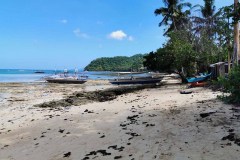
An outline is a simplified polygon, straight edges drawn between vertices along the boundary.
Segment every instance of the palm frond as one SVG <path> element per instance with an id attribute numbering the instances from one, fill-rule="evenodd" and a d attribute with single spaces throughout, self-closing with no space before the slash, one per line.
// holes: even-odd
<path id="1" fill-rule="evenodd" d="M 164 25 L 168 25 L 168 21 L 166 15 L 160 23 L 159 22 L 159 27 L 161 27 L 164 23 Z"/>
<path id="2" fill-rule="evenodd" d="M 154 12 L 155 15 L 163 15 L 161 14 L 166 15 L 168 13 L 168 9 L 163 7 L 156 9 Z"/>
<path id="3" fill-rule="evenodd" d="M 183 7 L 187 7 L 191 8 L 192 6 L 192 4 L 188 2 L 184 2 L 186 3 L 180 3 L 179 6 L 183 8 Z"/>

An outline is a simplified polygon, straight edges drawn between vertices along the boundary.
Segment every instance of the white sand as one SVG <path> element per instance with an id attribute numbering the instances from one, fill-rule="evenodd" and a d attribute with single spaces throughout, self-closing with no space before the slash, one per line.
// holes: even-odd
<path id="1" fill-rule="evenodd" d="M 230 159 L 239 159 L 239 146 L 228 140 L 220 140 L 225 136 L 229 135 L 229 129 L 234 129 L 234 133 L 238 135 L 240 130 L 239 125 L 239 120 L 236 119 L 230 105 L 224 104 L 215 97 L 221 93 L 202 88 L 193 89 L 193 94 L 180 94 L 179 91 L 184 86 L 176 85 L 169 85 L 158 88 L 148 89 L 132 93 L 119 96 L 116 100 L 105 102 L 97 102 L 80 106 L 74 106 L 53 110 L 31 107 L 35 104 L 56 99 L 60 99 L 70 94 L 75 91 L 100 89 L 111 87 L 108 83 L 104 83 L 104 85 L 97 84 L 89 86 L 71 85 L 67 87 L 64 85 L 49 85 L 41 84 L 29 84 L 1 85 L 1 94 L 8 95 L 0 104 L 0 159 L 19 160 L 55 160 L 66 159 L 77 160 L 86 158 L 98 160 L 113 159 L 132 159 L 139 160 L 162 159 L 160 160 L 211 159 L 221 160 Z M 199 114 L 207 112 L 217 112 L 205 118 L 201 118 Z M 103 156 L 98 150 L 104 150 L 111 155 Z M 63 155 L 69 152 L 71 153 L 68 158 Z"/>

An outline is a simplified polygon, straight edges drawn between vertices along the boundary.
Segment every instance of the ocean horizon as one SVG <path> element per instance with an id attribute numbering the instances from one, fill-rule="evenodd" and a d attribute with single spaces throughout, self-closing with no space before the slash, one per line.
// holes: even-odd
<path id="1" fill-rule="evenodd" d="M 43 81 L 43 78 L 49 76 L 56 74 L 62 73 L 65 70 L 52 70 L 48 69 L 44 70 L 34 69 L 0 69 L 0 83 L 5 82 L 38 82 Z M 115 77 L 110 73 L 114 73 L 113 72 L 103 71 L 83 71 L 83 69 L 79 69 L 78 72 L 79 74 L 83 74 L 87 76 L 88 76 L 89 79 L 111 79 Z M 74 73 L 75 69 L 69 69 L 71 70 L 67 70 L 70 74 Z M 40 70 L 40 74 L 35 72 L 39 72 Z"/>

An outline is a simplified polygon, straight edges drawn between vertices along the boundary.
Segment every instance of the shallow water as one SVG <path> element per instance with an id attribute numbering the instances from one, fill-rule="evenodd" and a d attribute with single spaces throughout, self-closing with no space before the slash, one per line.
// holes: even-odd
<path id="1" fill-rule="evenodd" d="M 64 71 L 58 70 L 41 70 L 45 73 L 34 73 L 35 71 L 39 71 L 39 70 L 31 69 L 0 69 L 0 83 L 3 82 L 32 82 L 43 81 L 43 78 L 49 76 L 56 74 L 62 73 Z M 117 78 L 118 76 L 117 72 L 101 71 L 94 71 L 96 72 L 90 71 L 79 71 L 79 73 L 77 74 L 81 75 L 88 76 L 88 79 L 97 80 L 105 80 Z M 68 70 L 69 74 L 74 74 L 74 70 Z M 144 74 L 139 74 L 135 76 L 146 76 L 145 72 Z M 123 75 L 126 76 L 131 76 L 131 74 L 127 75 Z"/>
<path id="2" fill-rule="evenodd" d="M 45 73 L 36 73 L 34 72 L 39 70 L 29 69 L 25 69 L 27 70 L 21 69 L 0 69 L 0 82 L 31 82 L 42 81 L 44 77 L 50 76 L 56 74 L 62 73 L 64 71 L 58 70 L 40 70 L 44 72 Z M 85 72 L 81 71 L 80 70 L 79 75 L 83 75 L 88 76 L 89 79 L 111 79 L 115 77 L 110 74 L 114 72 Z M 74 74 L 74 70 L 68 70 L 69 74 Z"/>

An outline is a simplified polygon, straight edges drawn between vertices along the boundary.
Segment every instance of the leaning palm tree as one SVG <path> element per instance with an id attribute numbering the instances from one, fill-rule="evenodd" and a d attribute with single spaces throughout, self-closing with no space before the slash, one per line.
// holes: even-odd
<path id="1" fill-rule="evenodd" d="M 191 4 L 189 3 L 180 3 L 179 0 L 163 0 L 163 2 L 166 7 L 162 7 L 155 10 L 155 15 L 161 15 L 163 18 L 161 22 L 160 21 L 159 26 L 164 26 L 162 25 L 168 26 L 168 27 L 164 34 L 165 35 L 171 31 L 180 29 L 182 26 L 188 22 L 188 18 L 187 18 L 190 14 L 190 10 L 187 10 L 183 11 L 183 8 L 186 7 L 191 8 Z"/>

